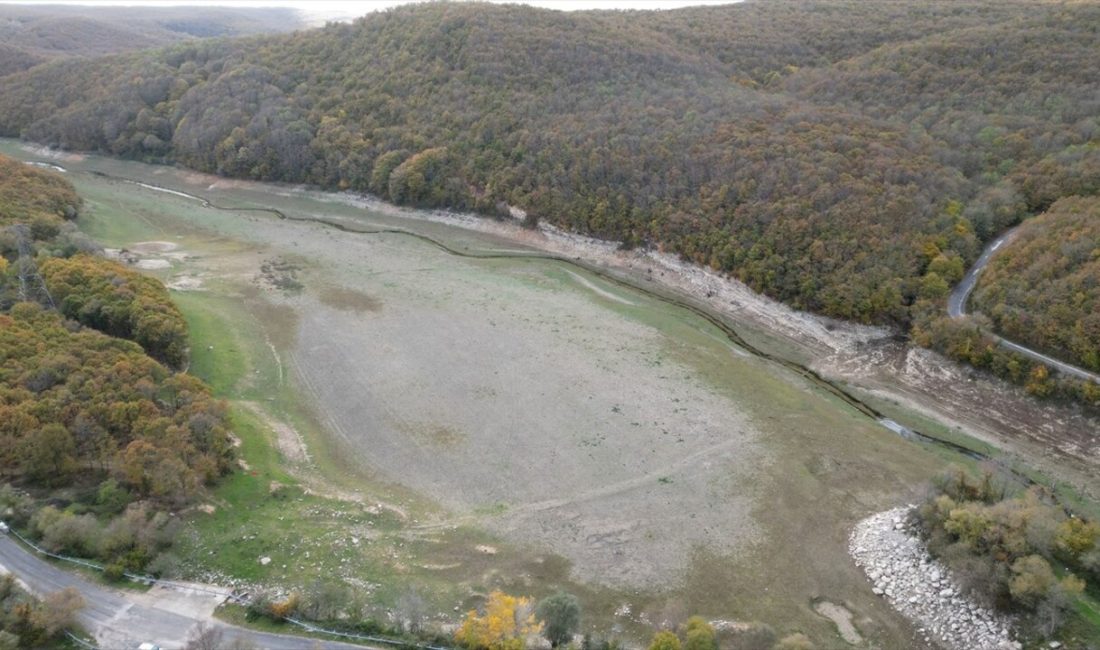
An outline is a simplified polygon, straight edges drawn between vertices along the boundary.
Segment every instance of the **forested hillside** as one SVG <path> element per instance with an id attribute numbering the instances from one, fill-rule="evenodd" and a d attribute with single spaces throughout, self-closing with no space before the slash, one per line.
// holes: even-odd
<path id="1" fill-rule="evenodd" d="M 188 7 L 93 7 L 70 5 L 10 5 L 0 5 L 0 76 L 25 69 L 52 59 L 77 56 L 88 57 L 152 48 L 201 37 L 234 36 L 287 31 L 301 26 L 297 13 L 290 8 L 242 8 L 208 7 L 200 13 Z"/>
<path id="2" fill-rule="evenodd" d="M 70 184 L 57 174 L 48 174 L 5 156 L 0 156 L 0 229 L 23 222 L 45 238 L 54 234 L 63 222 L 75 218 L 81 205 L 81 200 Z"/>
<path id="3" fill-rule="evenodd" d="M 654 245 L 714 267 L 797 307 L 864 322 L 908 323 L 938 311 L 941 299 L 989 235 L 1068 194 L 1096 192 L 1100 181 L 1099 81 L 1090 57 L 1100 46 L 1100 6 L 1088 3 L 988 2 L 790 2 L 774 1 L 658 12 L 557 12 L 518 6 L 428 3 L 372 14 L 357 22 L 283 36 L 186 44 L 162 51 L 48 65 L 7 78 L 0 100 L 0 132 L 62 147 L 179 163 L 219 174 L 373 192 L 399 203 L 499 213 L 509 204 L 561 226 L 634 245 Z"/>
<path id="4" fill-rule="evenodd" d="M 116 262 L 89 255 L 79 255 L 67 259 L 57 258 L 45 260 L 40 268 L 47 287 L 62 314 L 85 325 L 117 337 L 135 341 L 151 356 L 172 367 L 182 367 L 186 361 L 187 345 L 186 324 L 182 315 L 170 299 L 167 289 L 156 279 L 131 270 Z"/>
<path id="5" fill-rule="evenodd" d="M 998 330 L 1014 340 L 1045 351 L 1089 369 L 1100 371 L 1100 197 L 1070 198 L 1059 200 L 1045 213 L 1029 221 L 1020 232 L 1016 240 L 997 255 L 983 273 L 972 301 L 974 308 L 989 316 Z"/>
<path id="6" fill-rule="evenodd" d="M 93 249 L 63 219 L 76 217 L 80 201 L 72 186 L 59 174 L 38 169 L 0 156 L 0 341 L 0 480 L 27 488 L 36 498 L 19 495 L 8 484 L 0 488 L 0 506 L 9 522 L 28 526 L 50 549 L 99 558 L 114 565 L 116 571 L 141 569 L 170 543 L 172 527 L 167 512 L 193 501 L 207 485 L 232 468 L 235 456 L 229 437 L 227 409 L 200 380 L 162 365 L 157 359 L 178 367 L 186 360 L 187 332 L 183 318 L 160 283 L 103 258 L 81 253 Z M 12 231 L 19 224 L 31 226 L 33 240 Z"/>

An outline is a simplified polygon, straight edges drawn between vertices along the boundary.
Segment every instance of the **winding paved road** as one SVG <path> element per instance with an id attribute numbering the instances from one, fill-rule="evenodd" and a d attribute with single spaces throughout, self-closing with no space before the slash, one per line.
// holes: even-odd
<path id="1" fill-rule="evenodd" d="M 11 572 L 36 595 L 40 596 L 69 587 L 77 589 L 87 603 L 78 616 L 80 624 L 93 635 L 101 648 L 113 650 L 133 650 L 142 642 L 152 642 L 166 649 L 183 648 L 191 632 L 202 622 L 220 629 L 227 644 L 239 639 L 251 643 L 254 647 L 272 650 L 304 650 L 318 648 L 337 650 L 361 650 L 366 646 L 252 631 L 218 622 L 211 615 L 223 598 L 204 593 L 155 587 L 148 592 L 122 591 L 89 582 L 79 575 L 59 569 L 35 555 L 8 535 L 0 535 L 0 573 Z"/>
<path id="2" fill-rule="evenodd" d="M 1021 226 L 1016 226 L 998 237 L 988 244 L 979 258 L 954 289 L 948 297 L 947 308 L 949 317 L 957 319 L 967 316 L 966 305 L 969 297 L 976 285 L 980 275 L 998 250 L 1010 242 L 1017 234 Z M 1027 357 L 1045 364 L 1065 374 L 1081 379 L 1100 383 L 1100 375 L 1059 360 L 1032 349 L 1013 342 L 990 332 L 984 332 L 995 340 L 1002 346 Z"/>

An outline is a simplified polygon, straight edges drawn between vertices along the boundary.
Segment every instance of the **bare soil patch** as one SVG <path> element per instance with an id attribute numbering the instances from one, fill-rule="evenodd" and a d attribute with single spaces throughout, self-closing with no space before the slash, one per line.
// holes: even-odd
<path id="1" fill-rule="evenodd" d="M 276 435 L 276 446 L 287 460 L 296 465 L 307 464 L 311 461 L 306 445 L 299 432 L 287 424 L 269 416 L 266 411 L 254 402 L 239 401 L 237 403 L 246 408 L 252 413 L 261 419 Z"/>
<path id="2" fill-rule="evenodd" d="M 165 259 L 157 258 L 155 259 L 141 259 L 134 262 L 134 266 L 140 269 L 147 270 L 157 270 L 169 268 L 171 267 L 171 262 Z"/>
<path id="3" fill-rule="evenodd" d="M 833 622 L 844 641 L 852 645 L 858 645 L 864 640 L 852 621 L 852 614 L 846 607 L 827 601 L 820 601 L 814 604 L 814 609 L 817 613 Z"/>
<path id="4" fill-rule="evenodd" d="M 650 327 L 604 308 L 601 295 L 566 289 L 575 279 L 546 276 L 546 268 L 490 266 L 453 259 L 438 265 L 437 253 L 415 242 L 360 238 L 343 245 L 340 258 L 370 261 L 346 278 L 359 292 L 380 297 L 388 308 L 369 314 L 338 309 L 303 296 L 292 366 L 329 426 L 371 470 L 410 487 L 512 539 L 552 547 L 573 560 L 575 573 L 611 584 L 656 585 L 684 571 L 692 547 L 701 544 L 731 553 L 758 539 L 759 529 L 751 515 L 753 490 L 730 491 L 730 482 L 748 484 L 767 454 L 745 409 L 702 379 L 696 369 L 678 359 L 674 343 Z M 707 526 L 691 526 L 695 517 L 706 517 Z"/>
<path id="5" fill-rule="evenodd" d="M 179 245 L 173 242 L 165 241 L 148 241 L 146 242 L 138 242 L 127 246 L 127 251 L 140 255 L 153 255 L 171 252 L 179 248 Z"/>
<path id="6" fill-rule="evenodd" d="M 382 302 L 376 298 L 359 291 L 342 287 L 325 287 L 318 294 L 318 299 L 326 306 L 346 311 L 357 312 L 379 312 L 382 308 Z"/>

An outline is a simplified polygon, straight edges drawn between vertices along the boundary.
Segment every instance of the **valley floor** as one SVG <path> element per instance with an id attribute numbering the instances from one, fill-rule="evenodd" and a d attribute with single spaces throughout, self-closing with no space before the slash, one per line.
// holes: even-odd
<path id="1" fill-rule="evenodd" d="M 901 423 L 976 446 L 1007 448 L 1070 480 L 1076 491 L 1095 495 L 1098 425 L 1069 409 L 1037 404 L 997 383 L 975 378 L 932 353 L 908 349 L 883 330 L 838 324 L 795 313 L 730 282 L 656 254 L 618 252 L 599 242 L 452 215 L 424 214 L 286 187 L 229 181 L 169 168 L 72 155 L 59 161 L 89 205 L 79 227 L 166 282 L 188 318 L 193 335 L 191 372 L 207 380 L 234 408 L 245 466 L 191 519 L 193 532 L 179 547 L 196 578 L 289 587 L 332 575 L 352 584 L 368 609 L 401 618 L 401 596 L 414 589 L 430 602 L 429 619 L 450 623 L 494 587 L 541 597 L 561 587 L 581 595 L 591 630 L 639 640 L 655 626 L 697 613 L 715 619 L 767 621 L 781 632 L 804 631 L 823 647 L 848 647 L 832 621 L 814 609 L 821 599 L 845 605 L 861 635 L 880 647 L 920 647 L 912 626 L 875 595 L 846 552 L 850 527 L 868 514 L 914 500 L 926 481 L 961 456 L 901 439 L 803 378 L 741 350 L 697 314 L 559 261 L 461 258 L 402 233 L 355 234 L 262 212 L 217 210 L 185 196 L 196 193 L 222 206 L 275 208 L 295 218 L 319 217 L 365 229 L 402 229 L 445 241 L 451 249 L 477 252 L 546 250 L 586 260 L 645 287 L 694 296 L 730 318 L 752 345 L 778 352 L 851 384 Z M 93 170 L 178 190 L 180 196 L 80 172 Z M 7 140 L 0 150 L 27 159 L 44 159 Z"/>

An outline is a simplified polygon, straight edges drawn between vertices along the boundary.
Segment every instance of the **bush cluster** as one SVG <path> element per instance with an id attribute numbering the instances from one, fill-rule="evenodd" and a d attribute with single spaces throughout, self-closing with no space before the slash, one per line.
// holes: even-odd
<path id="1" fill-rule="evenodd" d="M 1048 638 L 1073 614 L 1072 606 L 1076 597 L 1086 586 L 1085 580 L 1100 580 L 1100 525 L 1067 514 L 1038 486 L 1018 495 L 1009 495 L 989 471 L 976 478 L 959 468 L 941 478 L 916 513 L 916 519 L 925 535 L 929 551 L 947 563 L 970 592 L 996 608 L 1022 615 L 1032 633 Z"/>

